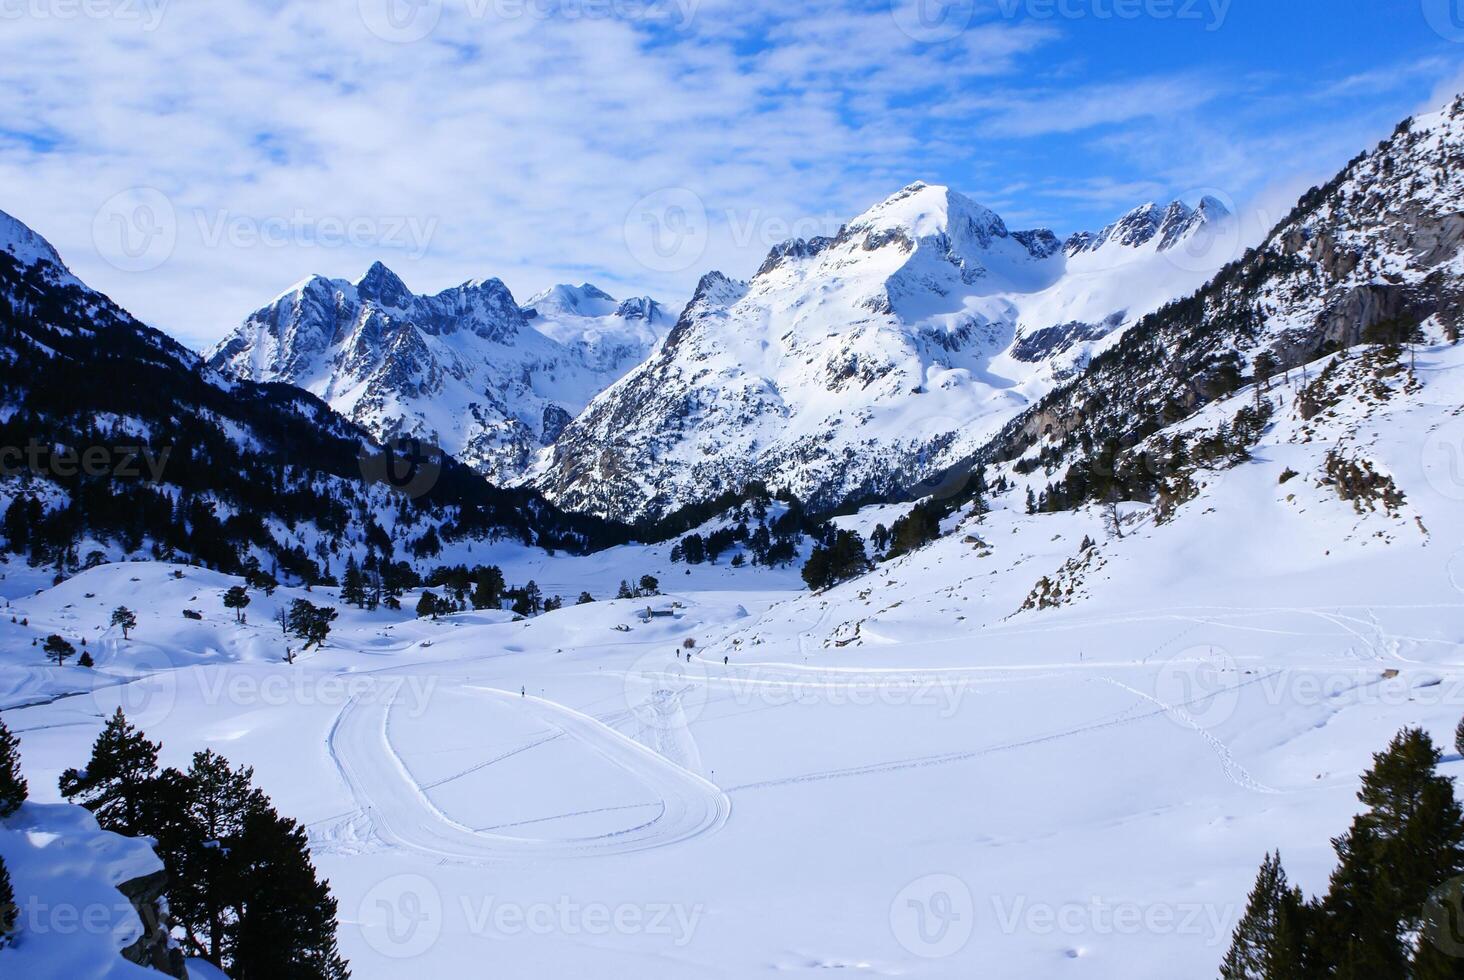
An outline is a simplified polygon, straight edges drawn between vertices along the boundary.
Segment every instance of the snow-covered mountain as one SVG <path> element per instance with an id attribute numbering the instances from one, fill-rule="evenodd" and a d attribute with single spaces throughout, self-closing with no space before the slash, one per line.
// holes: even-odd
<path id="1" fill-rule="evenodd" d="M 565 507 L 631 519 L 659 514 L 759 479 L 818 504 L 829 504 L 857 492 L 882 493 L 913 481 L 980 442 L 1143 314 L 1198 286 L 1231 255 L 1219 247 L 1235 223 L 1217 200 L 1143 206 L 1103 230 L 1060 241 L 1048 230 L 1012 231 L 997 214 L 948 188 L 916 182 L 849 222 L 836 237 L 789 241 L 776 247 L 748 283 L 709 272 L 663 345 L 645 363 L 596 398 L 541 459 L 533 482 Z"/>
<path id="2" fill-rule="evenodd" d="M 1253 379 L 1287 379 L 1304 364 L 1333 351 L 1368 341 L 1399 341 L 1411 336 L 1456 340 L 1462 330 L 1460 297 L 1464 297 L 1464 100 L 1462 96 L 1441 111 L 1407 120 L 1372 151 L 1356 158 L 1328 184 L 1312 189 L 1258 247 L 1224 269 L 1200 291 L 1149 316 L 1072 382 L 1062 385 L 1012 423 L 980 455 L 978 462 L 1000 462 L 1039 452 L 1044 470 L 1064 485 L 1067 499 L 1092 492 L 1089 471 L 1113 472 L 1114 460 L 1093 460 L 1094 453 L 1134 447 L 1143 439 Z M 1156 485 L 1154 466 L 1141 466 L 1127 492 L 1176 492 Z"/>
<path id="3" fill-rule="evenodd" d="M 597 393 L 644 358 L 671 326 L 660 305 L 644 296 L 619 303 L 592 285 L 553 287 L 522 308 L 498 279 L 474 280 L 430 296 L 414 295 L 393 272 L 378 262 L 356 283 L 316 276 L 302 282 L 257 311 L 206 355 L 210 365 L 229 375 L 259 381 L 281 381 L 307 389 L 381 439 L 407 434 L 428 438 L 498 483 L 511 482 Z"/>
<path id="4" fill-rule="evenodd" d="M 24 224 L 0 211 L 0 359 L 6 382 L 0 398 L 0 445 L 23 450 L 0 470 L 0 500 L 11 549 L 64 575 L 94 557 L 177 556 L 236 571 L 250 557 L 288 581 L 322 582 L 349 547 L 435 559 L 440 551 L 507 540 L 562 549 L 583 549 L 608 530 L 596 521 L 561 514 L 532 490 L 495 488 L 450 456 L 430 461 L 431 479 L 411 489 L 410 501 L 386 485 L 375 467 L 386 462 L 368 433 L 304 390 L 223 377 L 182 344 L 140 322 L 72 274 L 51 245 Z M 444 329 L 488 329 L 486 301 L 473 321 L 443 313 Z M 372 295 L 390 296 L 390 278 L 378 275 L 362 281 Z M 102 459 L 79 468 L 65 459 L 89 453 Z"/>
<path id="5" fill-rule="evenodd" d="M 596 370 L 618 377 L 643 361 L 670 329 L 674 319 L 659 302 L 644 296 L 618 301 L 593 285 L 585 282 L 579 286 L 558 285 L 532 296 L 522 309 L 531 326 L 540 333 L 577 352 L 584 363 Z"/>

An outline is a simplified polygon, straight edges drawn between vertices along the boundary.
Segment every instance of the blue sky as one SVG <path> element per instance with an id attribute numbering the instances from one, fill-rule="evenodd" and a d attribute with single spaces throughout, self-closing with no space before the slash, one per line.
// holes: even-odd
<path id="1" fill-rule="evenodd" d="M 504 279 L 520 299 L 557 281 L 594 281 L 619 296 L 645 292 L 677 304 L 709 268 L 748 276 L 772 244 L 792 235 L 823 234 L 915 178 L 949 184 L 1000 212 L 1013 227 L 1045 225 L 1062 233 L 1101 225 L 1141 202 L 1212 193 L 1234 206 L 1256 230 L 1282 217 L 1298 193 L 1386 134 L 1398 120 L 1464 89 L 1464 0 L 907 0 L 783 3 L 741 0 L 239 0 L 207 5 L 164 0 L 95 0 L 82 15 L 73 0 L 20 0 L 5 4 L 0 81 L 0 205 L 50 238 L 78 273 L 144 318 L 199 347 L 219 337 L 252 309 L 312 272 L 353 279 L 380 257 L 421 292 L 488 275 Z"/>

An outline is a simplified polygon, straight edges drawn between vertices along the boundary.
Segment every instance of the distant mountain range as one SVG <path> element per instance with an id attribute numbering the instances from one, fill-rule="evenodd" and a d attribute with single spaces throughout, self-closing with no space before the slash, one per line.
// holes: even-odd
<path id="1" fill-rule="evenodd" d="M 1046 451 L 1078 454 L 1089 452 L 1095 437 L 1131 445 L 1257 373 L 1299 364 L 1329 347 L 1357 344 L 1367 331 L 1391 321 L 1431 321 L 1457 332 L 1464 210 L 1455 176 L 1464 131 L 1459 106 L 1403 123 L 1390 139 L 1304 198 L 1258 249 L 1243 251 L 1238 220 L 1215 198 L 1139 206 L 1101 230 L 1059 239 L 1048 230 L 1013 230 L 995 212 L 946 187 L 915 182 L 851 220 L 835 235 L 776 245 L 749 281 L 709 271 L 674 321 L 659 303 L 645 297 L 617 300 L 591 284 L 558 285 L 519 304 L 499 279 L 474 280 L 430 296 L 416 295 L 386 266 L 376 264 L 356 282 L 310 277 L 259 310 L 205 356 L 204 362 L 85 288 L 40 237 L 11 218 L 5 223 L 11 299 L 26 316 L 38 307 L 63 318 L 66 331 L 90 331 L 86 318 L 122 324 L 135 349 L 162 352 L 192 383 L 262 399 L 273 387 L 231 389 L 209 369 L 240 382 L 287 382 L 324 403 L 304 413 L 319 419 L 326 405 L 379 441 L 405 432 L 435 440 L 488 481 L 525 488 L 515 499 L 532 507 L 558 535 L 568 529 L 558 509 L 622 522 L 646 522 L 759 483 L 794 494 L 817 512 L 844 502 L 903 495 L 933 476 L 995 460 L 1016 458 L 1032 446 L 1056 438 Z M 126 407 L 109 394 L 77 392 L 118 415 Z M 533 537 L 535 519 L 516 532 Z"/>
<path id="2" fill-rule="evenodd" d="M 389 561 L 441 560 L 442 556 L 502 540 L 580 551 L 625 539 L 625 532 L 596 519 L 561 513 L 530 488 L 497 488 L 449 456 L 432 469 L 432 480 L 404 496 L 372 477 L 382 451 L 371 435 L 308 392 L 287 385 L 226 378 L 172 338 L 141 323 L 72 274 L 54 248 L 24 224 L 0 211 L 0 359 L 7 379 L 0 397 L 0 446 L 6 449 L 0 476 L 0 504 L 8 546 L 67 575 L 95 549 L 100 554 L 191 558 L 237 574 L 250 558 L 289 581 L 317 583 L 341 571 L 345 554 L 366 549 Z M 384 270 L 374 270 L 360 286 L 367 293 L 401 299 Z M 454 316 L 447 310 L 438 324 L 450 333 Z M 92 453 L 90 469 L 76 464 Z"/>
<path id="3" fill-rule="evenodd" d="M 381 440 L 407 434 L 427 438 L 497 483 L 512 483 L 524 473 L 538 450 L 551 443 L 596 394 L 644 359 L 669 329 L 672 321 L 659 304 L 645 296 L 618 302 L 592 285 L 553 287 L 521 307 L 498 279 L 474 280 L 431 296 L 414 295 L 393 272 L 378 262 L 356 283 L 315 276 L 300 283 L 248 317 L 243 324 L 205 355 L 210 366 L 234 378 L 288 383 L 308 390 Z"/>
<path id="4" fill-rule="evenodd" d="M 973 449 L 1059 380 L 1070 376 L 1140 316 L 1197 287 L 1236 250 L 1237 223 L 1217 200 L 1140 206 L 1098 233 L 1076 234 L 1063 243 L 1047 230 L 1012 231 L 996 213 L 945 187 L 914 183 L 846 224 L 836 237 L 792 241 L 776 246 L 748 283 L 708 273 L 664 344 L 567 427 L 534 471 L 533 483 L 565 507 L 629 520 L 656 515 L 756 479 L 791 491 L 815 506 L 830 506 L 852 494 L 891 492 Z"/>

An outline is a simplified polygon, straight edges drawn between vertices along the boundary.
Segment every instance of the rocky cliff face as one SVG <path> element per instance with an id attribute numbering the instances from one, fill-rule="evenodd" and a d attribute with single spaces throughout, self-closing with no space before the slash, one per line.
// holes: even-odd
<path id="1" fill-rule="evenodd" d="M 378 262 L 356 283 L 312 277 L 249 316 L 244 324 L 207 354 L 208 364 L 229 376 L 259 381 L 282 381 L 309 390 L 380 439 L 409 434 L 431 440 L 498 483 L 514 482 L 533 458 L 595 394 L 645 357 L 670 325 L 659 305 L 646 297 L 617 302 L 593 286 L 554 287 L 521 309 L 501 280 L 474 280 L 430 296 L 414 295 L 395 274 Z"/>
<path id="2" fill-rule="evenodd" d="M 998 214 L 947 188 L 914 183 L 852 220 L 835 237 L 790 241 L 774 247 L 750 282 L 708 273 L 660 350 L 591 403 L 540 461 L 532 481 L 561 505 L 630 520 L 655 515 L 759 479 L 817 504 L 830 504 L 852 493 L 879 493 L 914 482 L 998 430 L 1002 423 L 1082 365 L 1134 319 L 1205 279 L 1204 260 L 1174 261 L 1179 247 L 1228 218 L 1217 201 L 1139 208 L 1102 231 L 1060 242 L 1049 230 L 1011 231 Z"/>
<path id="3" fill-rule="evenodd" d="M 117 888 L 132 904 L 143 926 L 143 933 L 132 943 L 123 949 L 121 956 L 140 966 L 156 970 L 166 975 L 185 980 L 188 976 L 182 950 L 170 939 L 166 915 L 166 900 L 167 876 L 165 872 L 160 871 L 120 883 Z"/>
<path id="4" fill-rule="evenodd" d="M 1268 379 L 1335 349 L 1356 345 L 1381 324 L 1384 333 L 1415 325 L 1437 338 L 1458 338 L 1464 294 L 1464 101 L 1461 97 L 1440 112 L 1408 120 L 1374 150 L 1355 159 L 1328 184 L 1310 190 L 1262 244 L 1225 268 L 1195 296 L 1172 304 L 1143 319 L 1080 376 L 1056 390 L 1011 424 L 980 456 L 987 459 L 1010 459 L 1042 443 L 1050 473 L 1084 457 L 1084 447 L 1113 440 L 1127 447 L 1259 374 Z"/>

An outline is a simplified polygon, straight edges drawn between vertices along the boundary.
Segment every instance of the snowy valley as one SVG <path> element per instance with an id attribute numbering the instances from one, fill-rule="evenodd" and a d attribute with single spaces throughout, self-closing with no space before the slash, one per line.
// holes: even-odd
<path id="1" fill-rule="evenodd" d="M 1235 967 L 1256 868 L 1274 850 L 1304 897 L 1342 894 L 1333 843 L 1368 806 L 1358 785 L 1399 730 L 1419 728 L 1441 752 L 1423 768 L 1464 777 L 1454 734 L 1464 712 L 1464 351 L 1458 340 L 1464 269 L 1464 96 L 1398 127 L 1247 250 L 1230 209 L 1214 198 L 1137 208 L 1097 233 L 1014 232 L 996 213 L 946 187 L 915 182 L 847 223 L 837 236 L 779 244 L 747 282 L 708 271 L 678 317 L 648 298 L 617 300 L 592 285 L 554 287 L 520 304 L 498 279 L 417 296 L 379 262 L 356 282 L 313 277 L 280 296 L 203 357 L 146 326 L 77 278 L 38 233 L 0 213 L 0 358 L 13 380 L 0 399 L 0 445 L 38 448 L 6 456 L 0 483 L 0 722 L 0 849 L 15 903 L 0 975 L 34 977 L 262 976 L 293 932 L 245 899 L 205 913 L 227 873 L 308 904 L 303 977 L 465 977 L 689 980 L 783 976 L 1082 978 L 1265 976 Z M 143 815 L 118 832 L 129 791 L 210 804 L 206 749 L 249 771 L 253 825 L 215 833 Z M 1409 976 L 1455 976 L 1416 966 L 1437 945 L 1436 909 L 1464 899 L 1462 881 L 1441 864 L 1405 922 Z M 131 781 L 95 764 L 121 713 L 157 749 L 156 766 Z M 446 450 L 418 482 L 378 478 L 406 434 Z M 163 461 L 152 480 L 117 469 L 122 453 Z M 7 763 L 23 772 L 29 795 L 6 813 Z M 86 446 L 106 449 L 105 473 L 82 466 Z"/>

